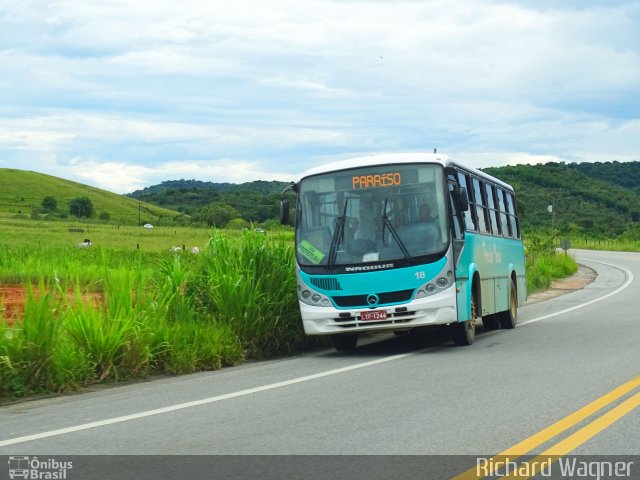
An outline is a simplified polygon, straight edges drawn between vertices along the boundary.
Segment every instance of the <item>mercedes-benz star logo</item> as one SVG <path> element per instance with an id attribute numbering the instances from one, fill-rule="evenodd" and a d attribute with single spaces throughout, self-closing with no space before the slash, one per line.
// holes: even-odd
<path id="1" fill-rule="evenodd" d="M 374 294 L 371 294 L 367 296 L 367 303 L 370 305 L 374 305 L 378 304 L 379 300 L 378 296 Z"/>

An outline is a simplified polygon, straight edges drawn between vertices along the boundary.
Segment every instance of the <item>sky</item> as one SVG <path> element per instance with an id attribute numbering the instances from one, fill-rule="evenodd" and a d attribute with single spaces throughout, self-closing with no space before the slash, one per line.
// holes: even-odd
<path id="1" fill-rule="evenodd" d="M 167 180 L 186 179 L 239 183 L 255 180 L 294 180 L 309 167 L 362 154 L 430 151 L 434 150 L 476 167 L 555 161 L 573 162 L 640 161 L 640 1 L 592 0 L 538 1 L 446 0 L 223 0 L 0 0 L 0 167 L 30 170 L 84 183 L 117 193 L 127 193 Z"/>

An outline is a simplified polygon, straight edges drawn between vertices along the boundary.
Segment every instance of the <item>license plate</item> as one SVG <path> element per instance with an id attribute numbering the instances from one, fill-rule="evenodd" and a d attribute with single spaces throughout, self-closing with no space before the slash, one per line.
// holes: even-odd
<path id="1" fill-rule="evenodd" d="M 363 312 L 360 314 L 360 318 L 362 321 L 381 320 L 386 320 L 387 318 L 387 312 L 385 311 L 371 311 L 367 312 Z"/>

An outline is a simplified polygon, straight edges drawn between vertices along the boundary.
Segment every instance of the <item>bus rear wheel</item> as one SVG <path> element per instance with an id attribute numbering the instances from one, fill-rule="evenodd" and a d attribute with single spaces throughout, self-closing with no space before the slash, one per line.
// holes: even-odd
<path id="1" fill-rule="evenodd" d="M 358 339 L 358 334 L 337 334 L 331 336 L 331 340 L 335 349 L 338 351 L 347 351 L 355 349 L 357 345 Z"/>
<path id="2" fill-rule="evenodd" d="M 517 292 L 515 284 L 512 279 L 510 287 L 509 300 L 509 309 L 503 312 L 500 312 L 499 316 L 500 326 L 504 329 L 512 329 L 516 327 L 517 321 L 517 309 L 518 305 L 517 300 Z"/>
<path id="3" fill-rule="evenodd" d="M 451 325 L 451 332 L 455 344 L 459 346 L 467 346 L 472 344 L 475 339 L 475 335 L 477 316 L 477 308 L 475 298 L 472 296 L 470 308 L 471 314 L 469 320 L 462 322 L 458 322 Z"/>

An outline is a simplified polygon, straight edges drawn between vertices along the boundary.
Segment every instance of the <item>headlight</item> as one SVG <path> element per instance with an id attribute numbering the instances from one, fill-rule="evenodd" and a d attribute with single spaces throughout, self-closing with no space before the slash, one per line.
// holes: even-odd
<path id="1" fill-rule="evenodd" d="M 298 283 L 298 297 L 300 301 L 306 304 L 314 306 L 331 307 L 331 302 L 328 297 L 320 293 L 313 290 L 306 285 Z"/>
<path id="2" fill-rule="evenodd" d="M 418 288 L 415 297 L 420 298 L 437 293 L 452 286 L 454 282 L 454 276 L 452 270 L 447 270 L 445 274 L 444 270 L 436 280 L 423 285 Z"/>

